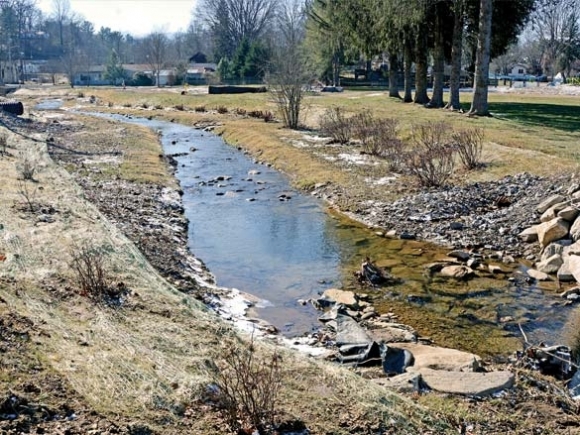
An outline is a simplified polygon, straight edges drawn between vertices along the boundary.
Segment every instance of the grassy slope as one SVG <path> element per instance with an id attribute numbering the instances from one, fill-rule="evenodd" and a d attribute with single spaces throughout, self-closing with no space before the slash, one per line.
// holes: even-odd
<path id="1" fill-rule="evenodd" d="M 224 333 L 229 327 L 209 313 L 195 300 L 180 293 L 159 277 L 134 246 L 90 204 L 65 170 L 56 166 L 47 156 L 45 143 L 10 135 L 10 155 L 0 158 L 0 224 L 0 253 L 8 258 L 0 264 L 0 317 L 6 318 L 17 314 L 32 321 L 35 326 L 34 337 L 21 360 L 28 358 L 29 365 L 0 364 L 0 392 L 10 389 L 13 393 L 50 406 L 61 400 L 47 390 L 35 395 L 27 386 L 32 382 L 44 384 L 48 378 L 56 378 L 66 391 L 68 402 L 76 401 L 121 425 L 139 421 L 160 433 L 224 433 L 212 412 L 197 400 L 209 381 L 205 361 L 215 356 Z M 384 390 L 343 369 L 286 354 L 283 375 L 283 391 L 280 406 L 290 415 L 301 420 L 316 433 L 366 433 L 381 423 L 399 428 L 396 433 L 423 433 L 425 429 L 443 426 L 410 402 Z M 78 294 L 69 266 L 75 247 L 87 243 L 105 247 L 116 279 L 125 283 L 132 291 L 127 307 L 119 310 L 94 305 Z M 32 153 L 43 168 L 37 177 L 35 201 L 56 208 L 54 223 L 39 223 L 36 216 L 22 208 L 23 197 L 19 192 L 16 167 L 23 153 Z M 145 146 L 151 156 L 161 152 L 151 134 L 133 129 L 129 135 L 116 135 L 124 152 Z M 160 163 L 150 165 L 143 180 L 171 181 L 160 173 Z M 137 173 L 126 167 L 123 171 L 129 178 Z M 87 124 L 88 131 L 96 133 L 100 129 Z"/>

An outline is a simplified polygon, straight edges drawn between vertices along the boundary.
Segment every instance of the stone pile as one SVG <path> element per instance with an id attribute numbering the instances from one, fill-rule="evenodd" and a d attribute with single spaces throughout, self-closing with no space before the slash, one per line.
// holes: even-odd
<path id="1" fill-rule="evenodd" d="M 359 296 L 353 292 L 336 289 L 328 289 L 320 298 L 313 302 L 315 306 L 330 308 L 319 318 L 329 332 L 330 340 L 336 347 L 336 360 L 343 364 L 359 367 L 380 366 L 382 373 L 370 372 L 368 376 L 375 382 L 388 388 L 406 392 L 418 392 L 426 387 L 434 391 L 471 396 L 486 396 L 511 387 L 514 382 L 514 374 L 508 371 L 485 371 L 480 356 L 457 350 L 427 345 L 410 326 L 394 322 L 395 315 L 389 314 L 378 315 L 365 295 Z"/>
<path id="2" fill-rule="evenodd" d="M 404 238 L 414 238 L 430 241 L 457 249 L 483 248 L 488 250 L 503 251 L 514 257 L 520 257 L 528 247 L 518 236 L 521 231 L 533 224 L 537 218 L 534 208 L 549 193 L 556 193 L 562 190 L 562 185 L 568 183 L 570 179 L 544 178 L 526 173 L 521 173 L 494 181 L 473 183 L 460 186 L 447 186 L 405 195 L 393 202 L 384 202 L 373 200 L 357 202 L 356 211 L 347 214 L 371 227 L 379 228 L 386 234 Z M 332 203 L 348 193 L 335 191 L 330 185 L 318 185 L 312 193 Z"/>
<path id="3" fill-rule="evenodd" d="M 555 275 L 560 282 L 580 282 L 580 184 L 575 183 L 563 192 L 549 196 L 536 207 L 537 219 L 536 223 L 522 231 L 518 236 L 526 243 L 537 243 L 541 249 L 539 258 L 535 265 L 535 270 L 527 272 L 547 280 L 549 275 Z M 571 298 L 578 298 L 578 292 L 567 291 L 564 296 Z"/>

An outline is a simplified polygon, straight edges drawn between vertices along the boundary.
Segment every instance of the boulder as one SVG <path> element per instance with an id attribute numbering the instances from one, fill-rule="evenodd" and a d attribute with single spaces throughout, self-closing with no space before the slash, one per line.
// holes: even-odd
<path id="1" fill-rule="evenodd" d="M 557 194 L 551 196 L 543 201 L 538 205 L 536 209 L 538 213 L 543 213 L 551 207 L 556 204 L 563 202 L 566 198 L 562 195 Z"/>
<path id="2" fill-rule="evenodd" d="M 391 377 L 385 377 L 372 379 L 372 381 L 391 390 L 401 393 L 412 393 L 420 391 L 420 385 L 421 377 L 419 373 L 404 373 L 399 375 Z"/>
<path id="3" fill-rule="evenodd" d="M 466 266 L 460 265 L 451 265 L 442 268 L 440 272 L 442 276 L 449 277 L 457 279 L 468 279 L 474 275 L 474 270 Z"/>
<path id="4" fill-rule="evenodd" d="M 570 185 L 570 186 L 566 191 L 566 195 L 572 195 L 578 191 L 580 190 L 580 184 L 578 183 L 574 183 Z"/>
<path id="5" fill-rule="evenodd" d="M 350 308 L 358 308 L 358 301 L 355 294 L 351 291 L 347 291 L 336 289 L 327 289 L 323 294 L 321 299 L 343 305 Z"/>
<path id="6" fill-rule="evenodd" d="M 533 278 L 538 281 L 545 281 L 550 279 L 548 274 L 534 269 L 528 269 L 526 272 L 528 276 L 532 277 Z"/>
<path id="7" fill-rule="evenodd" d="M 566 248 L 567 248 L 572 244 L 572 240 L 558 240 L 558 241 L 551 243 L 542 250 L 542 254 L 540 260 L 540 261 L 544 261 L 551 257 L 555 255 L 562 255 L 566 252 Z"/>
<path id="8" fill-rule="evenodd" d="M 538 237 L 537 226 L 533 226 L 531 227 L 526 229 L 519 233 L 518 237 L 523 241 L 527 243 L 531 243 L 537 241 Z"/>
<path id="9" fill-rule="evenodd" d="M 472 372 L 481 369 L 481 358 L 474 354 L 453 349 L 414 343 L 398 343 L 389 345 L 389 347 L 395 347 L 407 350 L 411 352 L 414 358 L 414 362 L 413 366 L 415 370 L 424 369 L 431 369 L 439 371 Z"/>
<path id="10" fill-rule="evenodd" d="M 414 359 L 413 355 L 409 350 L 393 347 L 386 347 L 386 349 L 382 356 L 383 370 L 387 375 L 403 374 L 407 368 L 413 365 Z"/>
<path id="11" fill-rule="evenodd" d="M 575 241 L 575 242 L 580 240 L 580 219 L 576 219 L 572 225 L 570 229 L 570 235 L 573 241 Z"/>
<path id="12" fill-rule="evenodd" d="M 559 281 L 564 282 L 570 282 L 575 281 L 574 275 L 573 275 L 571 270 L 570 261 L 569 263 L 570 256 L 567 256 L 563 257 L 564 261 L 562 265 L 557 272 L 557 277 Z"/>
<path id="13" fill-rule="evenodd" d="M 568 222 L 561 218 L 556 218 L 550 221 L 537 225 L 538 239 L 540 244 L 543 248 L 548 245 L 552 242 L 563 238 L 567 236 L 570 226 Z"/>
<path id="14" fill-rule="evenodd" d="M 413 343 L 417 341 L 417 334 L 414 329 L 406 325 L 395 323 L 381 323 L 381 328 L 369 331 L 370 336 L 374 341 L 388 343 Z"/>
<path id="15" fill-rule="evenodd" d="M 578 216 L 580 214 L 580 210 L 576 207 L 572 206 L 568 206 L 558 212 L 557 216 L 562 218 L 569 222 L 573 222 Z"/>
<path id="16" fill-rule="evenodd" d="M 497 265 L 490 264 L 488 267 L 489 272 L 493 274 L 505 274 L 510 273 L 507 271 L 502 269 L 501 266 Z"/>
<path id="17" fill-rule="evenodd" d="M 351 345 L 360 345 L 362 344 L 367 345 L 373 342 L 372 338 L 367 333 L 355 320 L 348 316 L 340 314 L 336 316 L 337 327 L 336 342 L 336 346 Z"/>
<path id="18" fill-rule="evenodd" d="M 571 243 L 567 246 L 565 246 L 562 252 L 562 256 L 565 257 L 569 255 L 580 255 L 580 239 L 579 241 L 572 243 Z"/>
<path id="19" fill-rule="evenodd" d="M 580 282 L 580 256 L 574 255 L 570 255 L 566 258 L 566 262 L 568 263 L 569 270 L 572 275 L 577 282 Z"/>
<path id="20" fill-rule="evenodd" d="M 566 208 L 566 203 L 557 203 L 544 212 L 540 218 L 541 223 L 542 222 L 547 222 L 557 217 L 559 212 L 565 208 Z"/>
<path id="21" fill-rule="evenodd" d="M 449 372 L 437 370 L 425 369 L 421 369 L 419 372 L 424 383 L 433 390 L 445 393 L 460 394 L 470 396 L 487 396 L 512 387 L 514 383 L 514 374 L 508 371 L 501 371 L 484 373 L 466 372 Z"/>
<path id="22" fill-rule="evenodd" d="M 562 255 L 556 254 L 536 264 L 537 271 L 547 274 L 556 274 L 562 265 L 563 263 Z"/>
<path id="23" fill-rule="evenodd" d="M 455 250 L 448 253 L 448 256 L 454 258 L 458 259 L 461 261 L 465 262 L 469 260 L 470 259 L 470 255 L 468 252 L 460 250 Z"/>

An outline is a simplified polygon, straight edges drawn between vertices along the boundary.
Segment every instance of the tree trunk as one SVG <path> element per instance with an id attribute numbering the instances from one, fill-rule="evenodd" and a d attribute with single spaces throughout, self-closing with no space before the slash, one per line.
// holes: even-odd
<path id="1" fill-rule="evenodd" d="M 452 44 L 451 61 L 450 90 L 450 98 L 446 108 L 452 110 L 461 110 L 459 88 L 460 90 L 461 69 L 461 65 L 463 38 L 464 13 L 463 6 L 463 0 L 454 0 L 454 23 Z"/>
<path id="2" fill-rule="evenodd" d="M 488 100 L 488 91 L 491 33 L 493 0 L 480 0 L 480 10 L 478 36 L 473 94 L 473 99 L 469 115 L 474 115 L 485 116 L 489 115 Z"/>
<path id="3" fill-rule="evenodd" d="M 332 66 L 333 80 L 333 86 L 338 86 L 340 85 L 339 81 L 340 65 L 340 56 L 338 51 L 335 51 L 334 55 L 333 56 Z"/>
<path id="4" fill-rule="evenodd" d="M 403 97 L 404 102 L 412 102 L 412 63 L 413 59 L 412 52 L 412 44 L 409 38 L 405 38 L 404 45 L 404 99 Z"/>
<path id="5" fill-rule="evenodd" d="M 445 61 L 444 44 L 443 26 L 440 7 L 436 6 L 435 15 L 434 47 L 433 54 L 433 88 L 432 99 L 427 105 L 427 107 L 436 108 L 440 108 L 444 106 L 443 96 L 444 78 L 444 65 Z"/>
<path id="6" fill-rule="evenodd" d="M 429 102 L 429 98 L 427 94 L 427 75 L 428 71 L 427 58 L 427 36 L 426 32 L 420 29 L 417 38 L 416 56 L 415 63 L 416 61 L 415 94 L 414 102 L 418 104 L 426 104 Z"/>
<path id="7" fill-rule="evenodd" d="M 397 53 L 389 53 L 389 97 L 399 98 L 400 99 L 398 83 L 398 57 Z"/>

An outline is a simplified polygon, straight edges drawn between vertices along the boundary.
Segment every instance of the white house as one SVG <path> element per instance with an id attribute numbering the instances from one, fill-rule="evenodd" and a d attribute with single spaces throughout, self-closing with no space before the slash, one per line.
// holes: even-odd
<path id="1" fill-rule="evenodd" d="M 527 74 L 526 70 L 526 66 L 521 64 L 517 64 L 513 66 L 509 74 L 510 75 L 517 77 L 518 76 L 524 76 Z"/>

